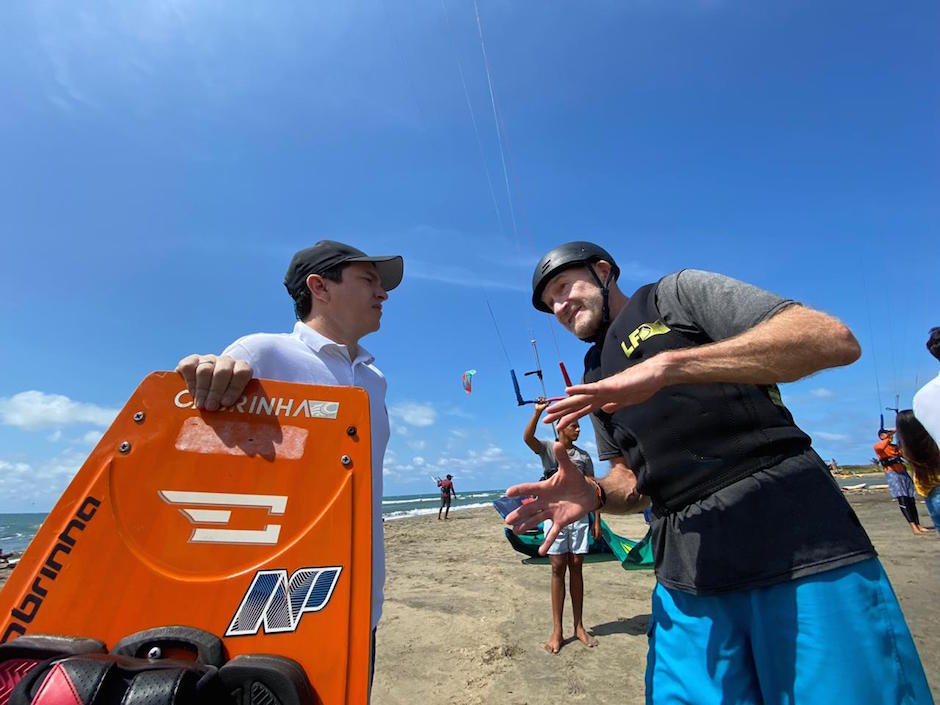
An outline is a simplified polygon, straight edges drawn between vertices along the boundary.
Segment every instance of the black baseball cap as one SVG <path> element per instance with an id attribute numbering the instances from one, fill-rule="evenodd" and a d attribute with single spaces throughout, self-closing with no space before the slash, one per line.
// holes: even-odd
<path id="1" fill-rule="evenodd" d="M 306 278 L 311 274 L 320 274 L 340 264 L 350 262 L 370 262 L 375 265 L 382 287 L 388 292 L 400 284 L 403 274 L 403 260 L 401 256 L 382 256 L 370 257 L 360 250 L 347 244 L 329 240 L 321 240 L 311 247 L 301 250 L 294 254 L 285 275 L 284 284 L 293 299 L 306 288 Z"/>
<path id="2" fill-rule="evenodd" d="M 940 327 L 931 327 L 926 345 L 926 346 L 929 351 L 940 359 Z"/>

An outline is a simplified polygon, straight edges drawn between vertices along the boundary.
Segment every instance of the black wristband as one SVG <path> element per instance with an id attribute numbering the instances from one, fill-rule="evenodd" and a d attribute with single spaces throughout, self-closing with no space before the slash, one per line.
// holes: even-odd
<path id="1" fill-rule="evenodd" d="M 588 481 L 594 485 L 595 490 L 599 503 L 597 507 L 595 507 L 594 511 L 598 511 L 604 507 L 606 503 L 607 497 L 606 492 L 602 486 L 597 481 L 592 478 Z"/>

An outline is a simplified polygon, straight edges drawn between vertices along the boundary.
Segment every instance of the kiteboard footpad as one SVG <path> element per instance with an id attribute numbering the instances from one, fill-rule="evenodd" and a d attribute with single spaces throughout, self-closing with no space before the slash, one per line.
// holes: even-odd
<path id="1" fill-rule="evenodd" d="M 103 643 L 92 639 L 39 635 L 22 637 L 0 646 L 0 705 L 316 705 L 319 701 L 299 663 L 285 657 L 260 654 L 243 654 L 225 663 L 221 641 L 209 633 L 187 627 L 163 627 L 137 633 L 121 640 L 112 653 L 107 653 Z"/>

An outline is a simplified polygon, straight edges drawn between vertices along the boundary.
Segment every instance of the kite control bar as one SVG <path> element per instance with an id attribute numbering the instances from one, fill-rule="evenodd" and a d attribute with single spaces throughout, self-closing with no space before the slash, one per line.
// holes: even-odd
<path id="1" fill-rule="evenodd" d="M 513 385 L 518 405 L 535 404 L 536 400 L 524 400 L 521 393 L 520 386 L 515 371 L 511 369 L 510 372 Z M 557 396 L 555 397 L 549 397 L 544 400 L 551 402 L 558 401 L 567 397 L 563 396 Z M 525 375 L 535 374 L 537 372 L 541 379 L 541 370 L 536 371 L 526 372 Z"/>
<path id="2" fill-rule="evenodd" d="M 537 367 L 533 370 L 525 372 L 524 376 L 534 375 L 538 377 L 543 393 L 543 400 L 550 402 L 559 401 L 567 397 L 563 396 L 548 397 L 535 339 L 531 343 Z M 510 369 L 511 377 L 518 405 L 535 404 L 537 400 L 525 400 L 522 396 L 517 376 L 514 369 Z M 571 386 L 571 381 L 563 362 L 559 360 L 559 364 L 566 386 Z"/>
<path id="3" fill-rule="evenodd" d="M 559 365 L 565 382 L 567 387 L 571 387 L 572 383 L 570 378 L 566 369 L 563 361 L 559 361 Z"/>

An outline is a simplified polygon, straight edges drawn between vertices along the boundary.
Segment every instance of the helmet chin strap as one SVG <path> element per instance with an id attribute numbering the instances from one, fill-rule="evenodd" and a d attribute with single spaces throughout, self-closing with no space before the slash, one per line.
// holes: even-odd
<path id="1" fill-rule="evenodd" d="M 609 270 L 606 280 L 602 282 L 591 262 L 586 262 L 585 266 L 601 290 L 602 296 L 602 319 L 601 324 L 593 335 L 581 339 L 586 342 L 598 343 L 603 340 L 611 322 L 610 318 L 609 295 L 609 285 L 614 275 L 613 268 Z"/>

